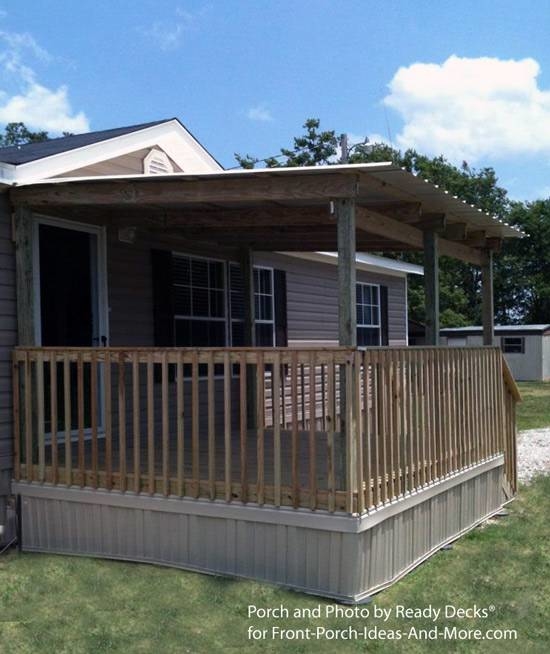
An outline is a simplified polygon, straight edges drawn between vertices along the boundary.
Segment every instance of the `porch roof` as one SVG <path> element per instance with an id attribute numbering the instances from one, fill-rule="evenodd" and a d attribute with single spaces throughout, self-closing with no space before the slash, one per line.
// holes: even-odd
<path id="1" fill-rule="evenodd" d="M 481 262 L 481 250 L 497 248 L 502 239 L 524 236 L 520 230 L 480 210 L 433 184 L 390 163 L 221 171 L 216 173 L 86 177 L 54 179 L 11 187 L 10 196 L 14 205 L 28 207 L 38 212 L 77 217 L 100 210 L 116 220 L 161 229 L 189 238 L 223 244 L 249 247 L 256 250 L 327 251 L 336 249 L 336 224 L 331 206 L 331 200 L 352 199 L 356 203 L 357 251 L 389 251 L 422 250 L 422 228 L 436 228 L 440 234 L 441 253 L 477 264 Z"/>

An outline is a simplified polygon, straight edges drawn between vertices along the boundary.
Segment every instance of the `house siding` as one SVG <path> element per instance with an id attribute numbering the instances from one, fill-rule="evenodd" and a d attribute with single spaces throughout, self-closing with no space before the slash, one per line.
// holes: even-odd
<path id="1" fill-rule="evenodd" d="M 12 437 L 13 433 L 12 412 L 11 366 L 11 352 L 17 341 L 17 328 L 15 282 L 15 251 L 11 236 L 11 210 L 5 195 L 0 195 L 0 524 L 5 524 L 5 501 L 9 492 L 12 464 Z"/>

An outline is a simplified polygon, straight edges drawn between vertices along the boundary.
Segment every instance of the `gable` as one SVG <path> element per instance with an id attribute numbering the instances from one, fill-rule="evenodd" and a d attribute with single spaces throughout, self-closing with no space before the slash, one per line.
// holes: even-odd
<path id="1" fill-rule="evenodd" d="M 147 163 L 156 160 L 156 154 L 167 158 L 172 170 L 167 172 L 184 172 L 161 148 L 157 147 L 151 148 L 143 148 L 130 153 L 109 159 L 87 166 L 68 171 L 57 176 L 58 177 L 81 177 L 96 176 L 142 174 L 146 173 L 149 167 Z M 150 174 L 154 174 L 152 170 L 148 170 Z M 159 168 L 159 173 L 162 172 Z"/>
<path id="2" fill-rule="evenodd" d="M 172 165 L 174 172 L 197 173 L 220 172 L 223 168 L 177 119 L 173 119 L 139 129 L 79 147 L 20 164 L 0 163 L 0 176 L 5 183 L 30 183 L 52 178 L 126 174 L 143 174 L 143 160 L 151 150 L 159 150 Z"/>

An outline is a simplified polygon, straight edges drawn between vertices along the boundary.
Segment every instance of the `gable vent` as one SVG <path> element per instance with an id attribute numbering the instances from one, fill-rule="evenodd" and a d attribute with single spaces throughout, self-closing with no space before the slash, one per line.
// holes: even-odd
<path id="1" fill-rule="evenodd" d="M 146 156 L 143 161 L 144 169 L 144 174 L 165 174 L 174 172 L 174 168 L 167 155 L 163 151 L 152 149 Z"/>

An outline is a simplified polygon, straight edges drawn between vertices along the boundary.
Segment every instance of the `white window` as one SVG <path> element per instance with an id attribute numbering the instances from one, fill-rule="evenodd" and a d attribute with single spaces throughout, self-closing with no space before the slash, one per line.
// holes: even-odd
<path id="1" fill-rule="evenodd" d="M 257 346 L 272 347 L 275 342 L 274 282 L 273 268 L 254 267 L 255 338 Z M 244 332 L 243 328 L 244 318 L 244 288 L 241 268 L 235 264 L 229 264 L 229 284 L 231 339 L 231 345 L 236 347 L 244 345 Z"/>
<path id="2" fill-rule="evenodd" d="M 173 173 L 174 171 L 173 165 L 165 152 L 157 149 L 151 149 L 149 153 L 145 157 L 143 161 L 144 174 L 164 174 Z"/>
<path id="3" fill-rule="evenodd" d="M 357 330 L 357 340 L 358 346 L 379 346 L 381 342 L 380 303 L 380 286 L 363 283 L 356 283 L 356 290 Z"/>
<path id="4" fill-rule="evenodd" d="M 174 255 L 173 261 L 175 311 L 175 345 L 185 347 L 225 346 L 227 341 L 226 334 L 226 304 L 225 265 L 223 261 L 179 255 Z"/>

